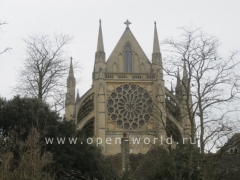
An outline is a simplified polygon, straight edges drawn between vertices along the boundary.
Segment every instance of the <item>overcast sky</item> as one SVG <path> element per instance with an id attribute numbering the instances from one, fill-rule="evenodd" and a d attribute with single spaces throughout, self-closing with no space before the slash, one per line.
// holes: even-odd
<path id="1" fill-rule="evenodd" d="M 83 69 L 79 75 L 82 80 L 77 86 L 81 95 L 89 89 L 91 85 L 91 78 L 97 42 L 99 19 L 102 19 L 102 25 L 103 35 L 106 57 L 108 58 L 125 29 L 124 22 L 128 19 L 131 23 L 130 28 L 147 56 L 151 58 L 153 39 L 154 21 L 157 21 L 158 34 L 160 41 L 168 37 L 176 36 L 177 31 L 176 28 L 180 26 L 187 26 L 192 25 L 203 28 L 208 33 L 214 35 L 220 39 L 222 46 L 220 50 L 222 55 L 227 56 L 229 51 L 240 49 L 240 0 L 200 0 L 202 1 L 178 0 L 163 1 L 159 0 L 104 0 L 106 1 L 98 0 L 70 0 L 66 1 L 60 0 L 0 0 L 0 21 L 5 21 L 9 24 L 1 27 L 0 36 L 0 51 L 7 47 L 12 47 L 11 51 L 0 55 L 0 95 L 9 99 L 14 95 L 10 90 L 16 83 L 17 79 L 16 75 L 25 58 L 24 43 L 22 39 L 27 37 L 27 35 L 39 33 L 53 34 L 55 32 L 59 32 L 69 34 L 75 36 L 74 42 L 67 47 L 69 57 L 72 56 L 74 61 L 78 61 L 82 65 Z"/>

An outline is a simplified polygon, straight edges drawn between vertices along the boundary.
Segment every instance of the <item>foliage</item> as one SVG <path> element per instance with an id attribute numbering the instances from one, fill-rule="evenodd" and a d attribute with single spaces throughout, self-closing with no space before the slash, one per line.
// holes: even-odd
<path id="1" fill-rule="evenodd" d="M 5 180 L 8 180 L 24 178 L 40 180 L 44 179 L 49 180 L 55 178 L 50 173 L 45 171 L 45 169 L 52 161 L 52 154 L 49 152 L 42 152 L 42 149 L 40 139 L 40 134 L 34 127 L 29 133 L 25 141 L 19 139 L 16 133 L 12 133 L 10 138 L 5 141 L 5 149 L 1 153 L 0 173 L 2 178 Z"/>
<path id="2" fill-rule="evenodd" d="M 12 99 L 7 101 L 2 99 L 1 102 L 2 103 L 0 111 L 0 128 L 1 128 L 3 132 L 3 136 L 7 137 L 10 135 L 11 131 L 13 131 L 17 134 L 19 138 L 25 140 L 27 137 L 32 127 L 34 127 L 42 134 L 46 134 L 46 133 L 51 131 L 52 129 L 58 125 L 59 115 L 54 112 L 50 110 L 48 105 L 40 101 L 39 99 L 35 98 L 21 98 L 20 96 L 16 96 Z"/>
<path id="3" fill-rule="evenodd" d="M 30 153 L 31 157 L 35 156 L 36 154 L 43 155 L 47 153 L 52 155 L 51 165 L 45 167 L 46 172 L 56 173 L 57 178 L 69 179 L 73 178 L 80 179 L 84 177 L 94 179 L 92 178 L 103 179 L 116 179 L 113 171 L 109 167 L 101 153 L 101 149 L 93 144 L 87 144 L 84 134 L 76 128 L 74 121 L 59 121 L 59 116 L 55 111 L 51 111 L 47 104 L 36 98 L 22 98 L 16 95 L 13 99 L 9 100 L 0 99 L 0 103 L 2 104 L 0 111 L 0 125 L 2 134 L 0 139 L 2 143 L 1 149 L 5 149 L 10 147 L 5 142 L 6 139 L 16 137 L 15 141 L 19 143 L 18 147 L 14 146 L 15 150 L 11 152 L 11 158 L 4 161 L 9 162 L 14 160 L 16 164 L 24 164 L 26 163 L 25 159 L 20 159 L 25 156 L 26 145 L 22 145 L 25 140 L 27 144 L 29 138 L 32 137 L 31 141 L 34 141 L 34 144 L 37 148 L 31 146 L 29 147 L 33 154 Z M 68 138 L 77 138 L 77 143 L 70 144 Z M 31 136 L 32 128 L 34 128 L 40 133 L 37 135 Z M 57 138 L 65 138 L 66 140 L 64 144 L 58 143 Z M 46 143 L 46 138 L 54 138 L 53 143 Z M 0 152 L 0 158 L 6 155 L 1 150 Z M 20 151 L 22 147 L 23 151 Z"/>
<path id="4" fill-rule="evenodd" d="M 88 144 L 84 135 L 81 131 L 77 130 L 74 121 L 64 121 L 59 123 L 57 130 L 55 134 L 51 134 L 50 138 L 54 138 L 53 144 L 49 144 L 45 147 L 51 151 L 54 156 L 53 158 L 55 162 L 52 166 L 54 170 L 59 176 L 64 177 L 63 174 L 67 174 L 71 177 L 85 176 L 91 179 L 95 178 L 99 179 L 103 179 L 107 177 L 115 176 L 115 174 L 109 170 L 109 166 L 105 164 L 105 160 L 101 152 L 101 148 L 94 145 L 96 144 Z M 56 138 L 65 138 L 65 143 L 59 143 Z M 76 143 L 70 143 L 69 139 L 77 139 Z"/>
<path id="5" fill-rule="evenodd" d="M 175 148 L 169 147 L 167 149 L 171 151 L 165 151 L 164 153 L 163 149 L 159 149 L 160 153 L 156 156 L 160 159 L 158 159 L 158 163 L 156 166 L 156 171 L 152 178 L 153 179 L 172 179 L 183 180 L 188 179 L 188 165 L 189 157 L 190 145 L 188 144 L 179 143 Z M 195 147 L 193 153 L 193 163 L 191 169 L 192 167 L 192 179 L 196 180 L 201 178 L 200 177 L 200 173 L 198 164 L 200 153 L 199 154 L 199 149 Z"/>
<path id="6" fill-rule="evenodd" d="M 53 144 L 48 144 L 47 147 L 54 155 L 55 164 L 54 162 L 53 167 L 57 172 L 65 171 L 70 172 L 71 170 L 75 171 L 79 171 L 83 173 L 90 172 L 91 176 L 93 176 L 97 173 L 98 167 L 97 169 L 96 159 L 100 158 L 101 154 L 100 149 L 95 148 L 95 146 L 88 145 L 88 144 L 84 142 L 84 140 L 82 132 L 77 130 L 75 125 L 74 122 L 62 121 L 64 122 L 60 122 L 55 133 L 50 136 L 55 138 Z M 64 144 L 59 144 L 56 138 L 65 138 L 65 140 Z M 70 138 L 77 139 L 76 143 L 70 144 L 69 139 Z"/>

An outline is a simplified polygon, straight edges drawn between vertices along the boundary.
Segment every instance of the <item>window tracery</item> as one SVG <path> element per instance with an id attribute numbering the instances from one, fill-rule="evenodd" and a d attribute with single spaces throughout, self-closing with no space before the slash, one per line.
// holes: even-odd
<path id="1" fill-rule="evenodd" d="M 153 106 L 153 103 L 151 98 L 148 92 L 140 86 L 132 84 L 126 84 L 118 87 L 114 90 L 113 90 L 108 99 L 107 105 L 108 109 L 108 114 L 111 120 L 118 126 L 125 129 L 137 129 L 143 126 L 150 120 Z"/>

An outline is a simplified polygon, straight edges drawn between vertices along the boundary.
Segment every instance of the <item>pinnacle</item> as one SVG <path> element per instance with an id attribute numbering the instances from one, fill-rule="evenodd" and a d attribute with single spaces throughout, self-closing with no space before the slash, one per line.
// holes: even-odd
<path id="1" fill-rule="evenodd" d="M 101 22 L 101 18 L 99 21 L 99 30 L 98 39 L 97 48 L 97 52 L 104 52 L 103 38 L 102 33 Z"/>
<path id="2" fill-rule="evenodd" d="M 70 66 L 69 73 L 69 77 L 74 77 L 73 67 L 72 63 L 72 59 L 73 59 L 71 56 L 70 61 Z"/>
<path id="3" fill-rule="evenodd" d="M 186 65 L 186 61 L 184 59 L 184 63 L 183 74 L 183 79 L 188 78 L 188 75 Z"/>
<path id="4" fill-rule="evenodd" d="M 160 53 L 160 49 L 158 37 L 157 29 L 156 24 L 156 20 L 154 23 L 155 26 L 154 31 L 154 38 L 153 49 L 153 53 Z"/>

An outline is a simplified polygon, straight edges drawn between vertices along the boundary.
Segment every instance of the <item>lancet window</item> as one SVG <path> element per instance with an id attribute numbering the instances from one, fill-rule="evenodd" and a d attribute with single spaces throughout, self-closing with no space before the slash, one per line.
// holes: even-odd
<path id="1" fill-rule="evenodd" d="M 130 72 L 132 72 L 132 61 L 133 55 L 131 46 L 128 42 L 125 46 L 124 51 L 124 72 L 132 73 Z"/>

